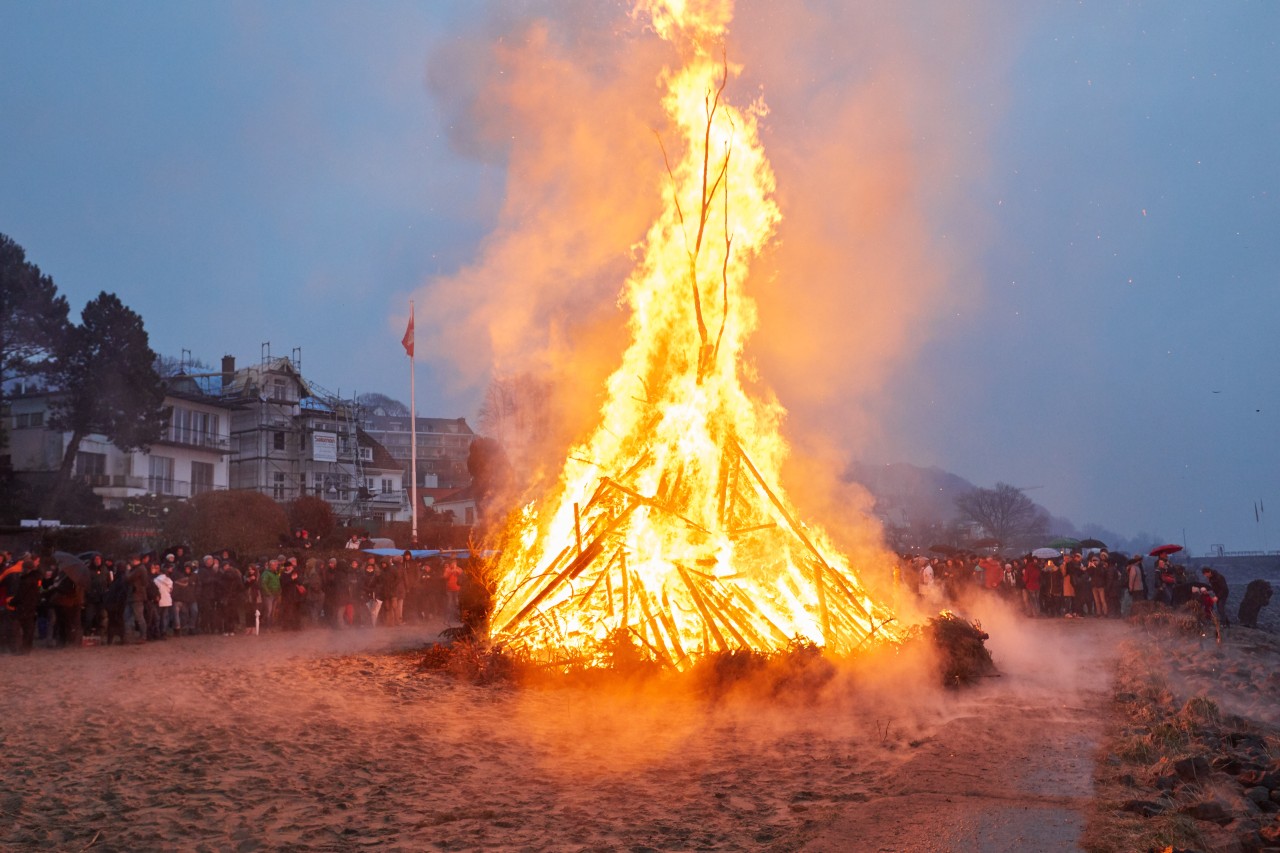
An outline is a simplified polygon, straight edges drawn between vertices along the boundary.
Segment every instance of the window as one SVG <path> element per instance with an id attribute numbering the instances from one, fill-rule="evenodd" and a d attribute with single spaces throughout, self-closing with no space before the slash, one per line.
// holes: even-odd
<path id="1" fill-rule="evenodd" d="M 75 464 L 75 473 L 77 477 L 92 478 L 102 477 L 106 473 L 105 468 L 106 454 L 81 451 L 77 453 Z"/>
<path id="2" fill-rule="evenodd" d="M 464 523 L 468 525 L 474 524 L 475 520 L 475 507 L 466 507 L 464 512 L 465 518 Z"/>
<path id="3" fill-rule="evenodd" d="M 389 478 L 383 478 L 381 481 L 381 491 L 384 493 L 389 493 L 393 491 L 393 481 Z"/>
<path id="4" fill-rule="evenodd" d="M 275 500 L 283 500 L 285 496 L 285 474 L 282 472 L 273 472 L 272 495 Z"/>
<path id="5" fill-rule="evenodd" d="M 273 380 L 271 391 L 271 399 L 278 401 L 287 401 L 287 381 L 281 378 L 277 378 Z"/>
<path id="6" fill-rule="evenodd" d="M 191 496 L 214 490 L 214 464 L 205 462 L 193 461 L 191 465 Z"/>
<path id="7" fill-rule="evenodd" d="M 174 494 L 174 476 L 175 460 L 170 457 L 151 455 L 149 459 L 149 466 L 148 489 L 152 494 L 169 495 Z"/>
<path id="8" fill-rule="evenodd" d="M 373 452 L 372 448 L 366 447 L 360 447 L 360 457 L 362 461 L 371 462 L 373 459 Z"/>
<path id="9" fill-rule="evenodd" d="M 285 432 L 278 431 L 273 434 L 273 445 L 275 450 L 280 451 L 285 450 Z"/>

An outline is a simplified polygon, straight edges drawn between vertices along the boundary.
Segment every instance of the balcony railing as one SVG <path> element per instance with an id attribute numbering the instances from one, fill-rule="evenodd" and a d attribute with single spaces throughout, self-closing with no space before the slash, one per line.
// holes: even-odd
<path id="1" fill-rule="evenodd" d="M 170 426 L 163 432 L 159 441 L 168 444 L 206 449 L 225 453 L 229 451 L 230 443 L 228 435 L 198 430 Z"/>
<path id="2" fill-rule="evenodd" d="M 184 498 L 193 497 L 205 492 L 226 490 L 226 486 L 206 483 L 183 481 L 161 477 L 95 474 L 83 474 L 78 478 L 87 485 L 95 489 L 123 489 L 142 494 L 151 494 Z"/>

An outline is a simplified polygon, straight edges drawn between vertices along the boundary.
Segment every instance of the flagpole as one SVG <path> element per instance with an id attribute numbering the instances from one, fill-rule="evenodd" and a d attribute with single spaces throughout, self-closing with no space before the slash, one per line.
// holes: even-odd
<path id="1" fill-rule="evenodd" d="M 411 406 L 411 480 L 410 495 L 412 508 L 411 513 L 411 545 L 418 546 L 418 513 L 416 451 L 416 396 L 414 355 L 412 349 L 414 331 L 413 320 L 413 301 L 410 299 L 411 313 L 409 329 L 411 338 L 410 356 Z"/>

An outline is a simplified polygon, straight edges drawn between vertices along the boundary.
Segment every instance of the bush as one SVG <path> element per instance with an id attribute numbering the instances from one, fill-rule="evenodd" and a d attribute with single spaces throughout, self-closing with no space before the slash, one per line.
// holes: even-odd
<path id="1" fill-rule="evenodd" d="M 328 536 L 336 528 L 336 520 L 330 504 L 322 498 L 315 496 L 303 496 L 288 502 L 287 507 L 287 516 L 290 527 L 294 530 L 307 530 L 310 541 L 314 542 Z"/>
<path id="2" fill-rule="evenodd" d="M 254 491 L 235 490 L 208 492 L 197 496 L 191 503 L 194 512 L 190 540 L 196 553 L 210 553 L 226 548 L 244 556 L 279 551 L 281 537 L 288 534 L 290 524 L 283 508 L 268 496 Z"/>

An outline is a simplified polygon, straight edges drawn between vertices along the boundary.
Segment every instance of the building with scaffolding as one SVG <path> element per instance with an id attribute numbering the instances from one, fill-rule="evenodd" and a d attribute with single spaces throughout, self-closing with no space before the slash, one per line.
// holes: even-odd
<path id="1" fill-rule="evenodd" d="M 265 343 L 260 363 L 238 369 L 232 356 L 224 356 L 218 380 L 222 400 L 234 405 L 230 426 L 231 457 L 229 479 L 230 488 L 258 491 L 282 502 L 311 495 L 328 501 L 337 517 L 346 522 L 389 522 L 409 519 L 403 468 L 380 443 L 360 427 L 360 408 L 356 400 L 343 398 L 302 377 L 299 348 L 290 356 L 273 357 Z"/>

